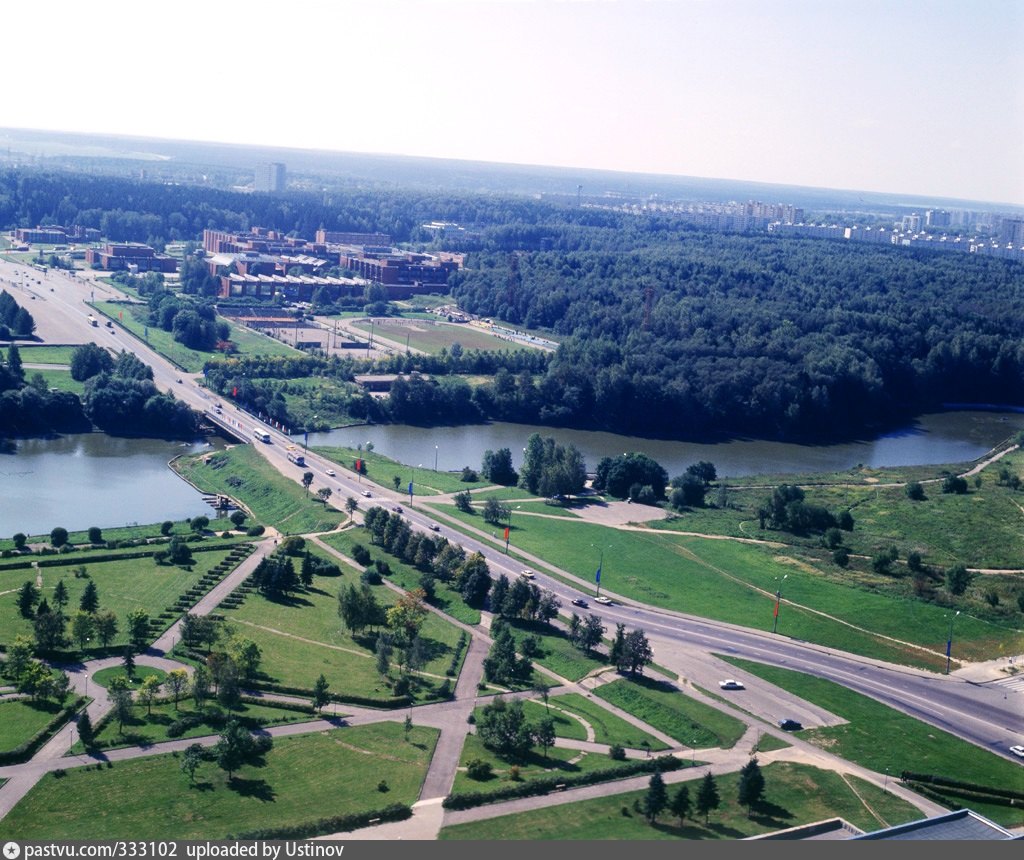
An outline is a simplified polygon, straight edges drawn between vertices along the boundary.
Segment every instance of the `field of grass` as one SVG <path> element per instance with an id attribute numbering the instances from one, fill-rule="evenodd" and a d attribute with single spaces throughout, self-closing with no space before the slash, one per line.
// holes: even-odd
<path id="1" fill-rule="evenodd" d="M 370 545 L 369 535 L 363 528 L 354 528 L 323 536 L 323 542 L 351 558 L 353 544 L 360 544 L 370 551 L 373 561 L 380 559 L 387 562 L 391 570 L 390 581 L 404 589 L 409 590 L 418 587 L 422 573 L 418 570 L 385 551 L 382 547 Z M 430 604 L 453 618 L 466 624 L 475 625 L 480 623 L 481 615 L 480 610 L 467 605 L 457 591 L 448 584 L 440 580 L 435 580 L 435 596 Z"/>
<path id="2" fill-rule="evenodd" d="M 47 388 L 70 392 L 80 396 L 84 393 L 84 383 L 73 379 L 69 370 L 43 368 L 25 368 L 25 379 L 30 382 L 37 375 L 42 377 Z"/>
<path id="3" fill-rule="evenodd" d="M 985 785 L 1004 788 L 1024 785 L 1020 764 L 1001 757 L 835 683 L 791 670 L 773 667 L 720 654 L 724 659 L 847 720 L 846 724 L 804 730 L 800 737 L 843 758 L 881 773 L 888 768 L 890 774 L 897 775 L 904 770 L 943 776 Z M 1024 809 L 971 803 L 971 808 L 1006 827 L 1024 826 Z"/>
<path id="4" fill-rule="evenodd" d="M 217 734 L 228 716 L 234 718 L 251 731 L 274 725 L 312 720 L 316 717 L 296 711 L 248 703 L 242 703 L 229 711 L 215 704 L 207 704 L 202 711 L 197 711 L 191 699 L 186 696 L 181 699 L 176 711 L 173 702 L 160 702 L 153 705 L 150 713 L 147 708 L 139 704 L 133 705 L 133 717 L 125 722 L 123 734 L 119 732 L 116 720 L 107 721 L 95 735 L 98 747 L 106 749 L 138 745 L 146 745 L 172 740 L 166 730 L 176 720 L 186 717 L 205 716 L 206 720 L 177 736 L 184 738 L 201 737 Z M 76 742 L 76 749 L 82 750 L 80 742 Z"/>
<path id="5" fill-rule="evenodd" d="M 64 776 L 46 775 L 0 823 L 0 838 L 35 839 L 224 839 L 228 834 L 301 823 L 325 817 L 378 809 L 395 802 L 411 804 L 416 801 L 436 740 L 437 730 L 415 725 L 406 743 L 401 724 L 384 723 L 277 739 L 261 765 L 244 765 L 231 781 L 213 762 L 203 762 L 196 773 L 196 785 L 192 787 L 174 755 L 159 755 L 102 766 L 67 769 Z M 388 791 L 377 790 L 381 781 L 386 782 Z"/>
<path id="6" fill-rule="evenodd" d="M 437 354 L 458 342 L 464 350 L 496 351 L 500 350 L 515 351 L 532 348 L 527 345 L 503 340 L 478 327 L 437 322 L 436 317 L 419 318 L 375 318 L 372 325 L 367 321 L 354 322 L 352 326 L 368 335 L 372 334 L 402 345 L 407 344 L 410 349 L 422 351 L 431 354 Z"/>
<path id="7" fill-rule="evenodd" d="M 716 778 L 721 800 L 720 808 L 710 814 L 708 825 L 695 813 L 680 826 L 679 819 L 665 813 L 652 825 L 633 807 L 636 801 L 642 802 L 645 791 L 635 791 L 442 828 L 440 840 L 657 840 L 676 839 L 699 840 L 719 839 L 736 840 L 838 816 L 867 832 L 923 818 L 921 811 L 894 795 L 854 776 L 844 778 L 833 772 L 795 763 L 779 762 L 761 768 L 765 779 L 765 802 L 748 818 L 746 808 L 737 803 L 738 774 L 729 774 Z M 696 780 L 688 782 L 691 802 L 696 794 Z M 670 798 L 678 790 L 676 785 L 667 786 Z"/>
<path id="8" fill-rule="evenodd" d="M 565 748 L 549 748 L 546 759 L 538 746 L 521 761 L 509 762 L 485 747 L 475 734 L 469 734 L 466 739 L 451 794 L 475 792 L 486 793 L 503 789 L 514 783 L 511 774 L 511 767 L 518 767 L 518 780 L 525 781 L 543 777 L 564 777 L 615 766 L 616 762 L 603 753 L 591 753 Z M 475 759 L 489 762 L 492 766 L 492 778 L 485 780 L 470 779 L 464 769 L 468 762 Z M 543 716 L 539 709 L 534 708 L 533 713 L 527 712 L 532 719 Z"/>
<path id="9" fill-rule="evenodd" d="M 72 346 L 41 346 L 19 346 L 21 358 L 24 364 L 49 364 L 70 366 L 72 355 L 76 347 Z"/>
<path id="10" fill-rule="evenodd" d="M 356 459 L 363 459 L 366 469 L 365 478 L 388 488 L 394 488 L 393 478 L 397 476 L 399 480 L 399 490 L 407 495 L 409 482 L 413 481 L 413 496 L 429 496 L 479 488 L 487 485 L 485 481 L 471 482 L 462 482 L 460 473 L 436 472 L 429 468 L 415 467 L 399 463 L 375 452 L 344 447 L 313 447 L 314 452 L 330 460 L 340 468 L 350 471 L 355 475 L 354 464 Z"/>
<path id="11" fill-rule="evenodd" d="M 32 702 L 27 699 L 0 700 L 0 752 L 14 749 L 31 738 L 45 727 L 62 708 L 52 701 Z"/>
<path id="12" fill-rule="evenodd" d="M 134 540 L 161 537 L 161 523 L 128 526 L 107 528 L 102 528 L 102 540 L 107 541 Z M 69 531 L 68 543 L 73 545 L 88 544 L 88 534 L 86 529 L 78 531 Z M 169 535 L 185 536 L 193 533 L 185 520 L 174 521 Z M 28 536 L 27 544 L 49 543 L 50 535 L 44 535 Z M 0 539 L 0 550 L 13 548 L 14 544 L 10 539 Z M 211 520 L 212 525 L 217 520 Z M 109 551 L 104 548 L 103 552 Z"/>
<path id="13" fill-rule="evenodd" d="M 128 689 L 132 691 L 138 690 L 146 678 L 152 676 L 157 678 L 161 683 L 166 679 L 167 673 L 161 669 L 142 665 L 137 665 L 132 678 L 128 678 L 124 668 L 120 666 L 113 666 L 96 672 L 92 677 L 92 681 L 100 687 L 109 688 L 116 678 L 122 678 L 126 681 Z"/>
<path id="14" fill-rule="evenodd" d="M 271 600 L 257 593 L 249 594 L 239 608 L 223 608 L 227 619 L 240 635 L 256 642 L 264 655 L 259 669 L 262 676 L 277 683 L 311 689 L 320 673 L 324 674 L 332 692 L 383 699 L 393 694 L 376 670 L 374 655 L 376 640 L 373 635 L 352 636 L 343 626 L 337 612 L 339 588 L 359 579 L 354 572 L 348 571 L 337 577 L 316 577 L 310 589 L 299 592 L 287 599 Z M 425 646 L 424 683 L 415 695 L 418 700 L 436 698 L 436 688 L 444 680 L 460 631 L 442 618 L 429 612 L 419 633 Z M 372 587 L 378 601 L 384 608 L 396 604 L 399 595 L 384 585 Z"/>
<path id="15" fill-rule="evenodd" d="M 585 654 L 571 644 L 565 631 L 561 628 L 541 623 L 521 621 L 516 621 L 510 625 L 510 630 L 517 644 L 517 650 L 521 650 L 521 641 L 530 636 L 537 636 L 540 641 L 540 653 L 532 658 L 534 663 L 542 666 L 571 681 L 578 681 L 594 670 L 608 665 L 606 656 L 601 654 Z"/>
<path id="16" fill-rule="evenodd" d="M 595 688 L 594 694 L 635 716 L 684 745 L 693 748 L 732 748 L 744 733 L 746 727 L 740 721 L 709 706 L 691 699 L 678 690 L 652 679 L 640 678 L 633 680 L 621 679 Z"/>
<path id="17" fill-rule="evenodd" d="M 87 554 L 78 555 L 71 566 L 39 568 L 42 579 L 42 594 L 52 605 L 53 589 L 62 578 L 69 596 L 66 612 L 70 617 L 76 611 L 87 582 L 93 580 L 97 589 L 101 608 L 113 611 L 119 620 L 119 632 L 111 644 L 115 646 L 126 644 L 127 640 L 125 619 L 129 611 L 142 608 L 154 619 L 171 606 L 207 573 L 230 553 L 230 547 L 195 554 L 191 571 L 172 565 L 158 565 L 151 557 L 101 562 L 90 562 Z M 35 581 L 35 570 L 0 570 L 0 630 L 5 642 L 10 643 L 17 634 L 32 635 L 32 621 L 21 616 L 17 604 L 17 591 L 25 581 Z M 80 565 L 85 567 L 89 578 L 76 578 L 72 570 Z"/>
<path id="18" fill-rule="evenodd" d="M 307 495 L 301 484 L 280 474 L 250 445 L 237 445 L 227 450 L 213 454 L 209 464 L 204 464 L 205 454 L 187 456 L 172 461 L 172 467 L 204 492 L 227 494 L 239 500 L 250 509 L 258 522 L 273 525 L 287 535 L 331 530 L 347 518 L 344 513 L 319 502 L 312 493 Z"/>
<path id="19" fill-rule="evenodd" d="M 594 546 L 612 545 L 604 555 L 602 586 L 611 592 L 646 603 L 755 628 L 771 629 L 775 592 L 786 575 L 778 630 L 781 634 L 880 659 L 935 669 L 943 668 L 949 609 L 938 604 L 881 594 L 868 587 L 824 575 L 820 569 L 777 548 L 664 533 L 614 531 L 594 524 L 539 517 L 513 517 L 512 545 L 542 557 L 590 582 L 596 564 Z M 1003 626 L 964 613 L 958 622 L 958 642 L 964 659 L 982 660 L 1024 651 L 1023 615 Z M 451 508 L 445 512 L 465 522 L 474 519 Z"/>
<path id="20" fill-rule="evenodd" d="M 128 304 L 121 302 L 102 301 L 91 304 L 94 308 L 117 324 L 131 332 L 187 372 L 199 373 L 207 361 L 223 358 L 223 354 L 215 351 L 207 352 L 191 349 L 174 340 L 172 334 L 154 326 L 149 326 L 139 317 L 148 313 L 147 306 L 142 304 Z M 231 330 L 230 340 L 238 346 L 238 355 L 280 355 L 291 356 L 300 355 L 300 352 L 274 339 L 240 326 L 229 323 Z M 219 316 L 218 321 L 228 322 Z"/>
<path id="21" fill-rule="evenodd" d="M 595 732 L 594 742 L 612 745 L 618 744 L 629 749 L 648 749 L 655 752 L 668 749 L 664 743 L 604 708 L 596 700 L 574 693 L 550 697 L 550 705 L 578 714 L 592 726 Z"/>

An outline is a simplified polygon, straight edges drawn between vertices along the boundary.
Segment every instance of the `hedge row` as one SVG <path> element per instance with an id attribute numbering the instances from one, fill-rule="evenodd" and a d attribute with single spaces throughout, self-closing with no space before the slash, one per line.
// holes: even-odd
<path id="1" fill-rule="evenodd" d="M 931 774 L 903 771 L 900 776 L 901 780 L 906 782 L 925 783 L 934 785 L 960 789 L 979 794 L 995 795 L 1024 800 L 1024 791 L 1019 791 L 1003 788 L 986 786 Z"/>
<path id="2" fill-rule="evenodd" d="M 8 564 L 0 564 L 0 570 L 7 570 L 28 569 L 36 565 L 40 567 L 63 566 L 82 563 L 83 559 L 76 557 L 70 557 L 74 553 L 64 553 L 53 556 L 36 557 L 28 561 L 20 561 Z M 89 562 L 93 563 L 149 557 L 160 551 L 163 547 L 158 546 L 150 549 L 124 553 L 103 553 L 95 552 L 90 555 Z M 207 546 L 190 546 L 193 553 L 200 552 L 223 550 L 223 544 L 217 544 L 211 541 Z M 253 548 L 251 544 L 242 544 L 248 548 L 246 555 L 250 554 Z M 193 540 L 205 540 L 207 539 L 198 537 Z M 185 541 L 191 543 L 192 538 Z"/>
<path id="3" fill-rule="evenodd" d="M 445 673 L 447 677 L 453 677 L 457 674 L 460 657 L 463 649 L 466 645 L 467 641 L 467 634 L 462 630 L 457 644 L 455 648 L 448 668 Z"/>
<path id="4" fill-rule="evenodd" d="M 412 700 L 410 696 L 399 696 L 383 698 L 375 698 L 337 693 L 329 693 L 330 700 L 336 703 L 387 709 L 402 707 L 411 704 Z M 269 692 L 274 692 L 286 695 L 293 695 L 313 698 L 313 689 L 292 686 L 263 681 L 248 681 L 245 685 L 251 689 Z"/>
<path id="5" fill-rule="evenodd" d="M 49 740 L 58 729 L 80 708 L 86 703 L 85 698 L 79 697 L 61 710 L 41 729 L 27 741 L 10 750 L 0 752 L 0 765 L 14 764 L 26 761 L 33 756 L 44 743 Z"/>
<path id="6" fill-rule="evenodd" d="M 683 767 L 683 762 L 679 759 L 668 755 L 655 758 L 632 762 L 624 765 L 597 770 L 573 776 L 557 777 L 545 777 L 522 782 L 517 785 L 491 792 L 472 792 L 449 795 L 443 802 L 443 808 L 460 810 L 505 800 L 547 794 L 562 787 L 574 787 L 615 780 L 644 773 L 659 771 L 672 771 Z"/>
<path id="7" fill-rule="evenodd" d="M 411 806 L 404 804 L 393 804 L 383 809 L 319 819 L 288 826 L 247 831 L 236 834 L 227 834 L 226 838 L 236 840 L 284 840 L 301 839 L 338 832 L 349 831 L 368 826 L 372 823 L 406 820 L 412 816 Z"/>

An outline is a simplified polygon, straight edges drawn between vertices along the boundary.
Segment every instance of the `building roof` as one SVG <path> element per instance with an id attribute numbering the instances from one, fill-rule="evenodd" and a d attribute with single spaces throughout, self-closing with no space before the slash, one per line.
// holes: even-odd
<path id="1" fill-rule="evenodd" d="M 967 808 L 945 814 L 915 821 L 852 837 L 858 840 L 1009 840 L 1015 838 L 1013 833 Z"/>

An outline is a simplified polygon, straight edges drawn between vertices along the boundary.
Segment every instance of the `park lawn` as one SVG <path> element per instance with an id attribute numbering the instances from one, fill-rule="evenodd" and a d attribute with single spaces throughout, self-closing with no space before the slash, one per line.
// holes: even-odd
<path id="1" fill-rule="evenodd" d="M 422 572 L 387 552 L 381 546 L 372 546 L 369 541 L 369 535 L 364 529 L 346 529 L 346 530 L 323 536 L 322 541 L 350 558 L 352 557 L 351 549 L 354 544 L 361 544 L 369 550 L 374 561 L 378 558 L 387 562 L 391 570 L 391 574 L 388 578 L 392 583 L 408 591 L 418 587 Z M 480 610 L 465 604 L 460 593 L 448 583 L 435 578 L 435 595 L 429 604 L 460 622 L 471 625 L 479 625 L 481 618 Z"/>
<path id="2" fill-rule="evenodd" d="M 159 565 L 150 557 L 99 562 L 91 562 L 86 554 L 72 556 L 68 566 L 39 568 L 42 579 L 42 594 L 52 604 L 53 589 L 62 578 L 70 598 L 64 613 L 70 618 L 77 610 L 87 582 L 92 580 L 97 588 L 100 608 L 112 610 L 118 618 L 119 632 L 110 645 L 117 646 L 128 643 L 125 618 L 131 610 L 144 609 L 153 620 L 162 612 L 171 611 L 174 603 L 230 553 L 230 545 L 223 549 L 194 553 L 191 570 L 171 565 Z M 35 581 L 35 570 L 0 570 L 0 629 L 6 643 L 11 643 L 17 634 L 32 635 L 32 621 L 21 616 L 17 604 L 17 591 L 25 581 Z M 89 578 L 76 578 L 72 569 L 85 566 Z M 169 619 L 165 627 L 173 622 Z"/>
<path id="3" fill-rule="evenodd" d="M 538 622 L 515 620 L 508 624 L 517 645 L 517 650 L 521 652 L 521 643 L 526 637 L 535 636 L 540 639 L 540 653 L 532 659 L 534 663 L 542 666 L 570 681 L 578 681 L 593 671 L 608 666 L 607 658 L 599 653 L 586 654 L 571 644 L 566 633 L 562 628 Z"/>
<path id="4" fill-rule="evenodd" d="M 260 523 L 272 525 L 285 534 L 300 534 L 332 530 L 347 518 L 345 514 L 318 501 L 313 494 L 307 494 L 299 482 L 287 478 L 275 469 L 250 445 L 238 445 L 213 454 L 188 455 L 172 461 L 172 467 L 204 492 L 225 494 L 237 499 L 249 509 Z"/>
<path id="5" fill-rule="evenodd" d="M 408 496 L 408 483 L 413 482 L 413 496 L 428 496 L 477 489 L 488 485 L 486 481 L 462 482 L 460 472 L 433 471 L 429 462 L 413 466 L 400 463 L 375 452 L 347 447 L 329 447 L 315 446 L 312 450 L 338 466 L 355 474 L 355 460 L 363 459 L 366 479 L 389 489 L 396 489 Z M 395 477 L 399 478 L 397 489 L 394 482 Z"/>
<path id="6" fill-rule="evenodd" d="M 206 362 L 224 358 L 223 352 L 205 351 L 191 349 L 174 340 L 172 333 L 163 330 L 157 326 L 147 326 L 148 306 L 144 304 L 107 301 L 92 302 L 94 308 L 120 326 L 126 329 L 188 373 L 200 373 Z M 238 348 L 237 356 L 299 356 L 301 352 L 269 337 L 232 323 L 218 316 L 217 322 L 228 322 L 231 332 L 230 339 Z"/>
<path id="7" fill-rule="evenodd" d="M 520 813 L 444 827 L 438 837 L 442 840 L 592 840 L 741 839 L 839 816 L 867 832 L 923 818 L 919 809 L 890 793 L 860 779 L 798 763 L 780 762 L 764 766 L 765 800 L 752 816 L 737 802 L 738 772 L 715 778 L 721 800 L 720 808 L 710 813 L 708 824 L 694 811 L 681 827 L 679 819 L 666 812 L 651 826 L 633 805 L 643 801 L 645 789 L 565 804 L 559 804 Z M 696 797 L 697 781 L 695 776 L 687 781 L 691 802 Z M 666 786 L 670 799 L 679 790 L 677 783 Z"/>
<path id="8" fill-rule="evenodd" d="M 676 688 L 661 682 L 641 677 L 633 680 L 620 679 L 594 689 L 594 694 L 638 718 L 684 745 L 693 748 L 732 748 L 742 736 L 746 728 L 742 722 L 711 707 L 690 698 Z"/>
<path id="9" fill-rule="evenodd" d="M 551 705 L 579 715 L 593 727 L 595 735 L 594 742 L 622 746 L 629 749 L 659 751 L 669 748 L 666 744 L 604 708 L 594 699 L 575 693 L 570 693 L 551 697 Z"/>
<path id="10" fill-rule="evenodd" d="M 60 711 L 62 706 L 49 700 L 36 702 L 27 699 L 0 700 L 0 752 L 11 750 L 26 742 L 47 726 Z"/>
<path id="11" fill-rule="evenodd" d="M 800 737 L 836 755 L 880 773 L 888 769 L 890 774 L 897 775 L 904 771 L 937 775 L 994 787 L 1021 789 L 1024 784 L 1021 765 L 989 752 L 939 729 L 835 683 L 791 670 L 778 668 L 726 655 L 718 656 L 847 720 L 846 724 L 803 730 Z M 969 806 L 1004 827 L 1024 826 L 1024 809 L 987 805 L 971 800 Z"/>
<path id="12" fill-rule="evenodd" d="M 167 729 L 173 722 L 187 716 L 204 715 L 208 718 L 201 723 L 188 729 L 175 737 L 182 738 L 200 737 L 218 734 L 228 716 L 234 718 L 251 731 L 270 726 L 318 719 L 313 715 L 263 704 L 241 703 L 235 708 L 227 710 L 216 704 L 208 704 L 199 712 L 189 696 L 183 696 L 176 711 L 173 701 L 161 701 L 153 704 L 150 714 L 143 705 L 136 703 L 133 707 L 133 717 L 125 723 L 123 734 L 119 732 L 116 720 L 106 721 L 96 733 L 97 747 L 104 749 L 159 743 L 175 739 L 168 735 Z M 77 741 L 75 749 L 82 750 L 81 744 Z"/>
<path id="13" fill-rule="evenodd" d="M 47 389 L 54 389 L 71 392 L 80 396 L 84 393 L 84 383 L 73 379 L 69 369 L 53 368 L 25 368 L 25 376 L 27 381 L 31 382 L 36 375 L 41 376 L 45 383 Z"/>
<path id="14" fill-rule="evenodd" d="M 76 347 L 72 346 L 51 346 L 47 345 L 33 346 L 25 346 L 19 345 L 20 356 L 24 364 L 44 364 L 61 365 L 69 367 Z"/>
<path id="15" fill-rule="evenodd" d="M 778 628 L 780 634 L 892 662 L 938 669 L 943 668 L 948 609 L 912 598 L 892 597 L 826 577 L 820 570 L 787 554 L 787 549 L 650 531 L 638 532 L 615 530 L 584 522 L 534 517 L 514 518 L 511 543 L 589 581 L 596 566 L 594 546 L 610 546 L 604 555 L 602 587 L 625 598 L 745 626 L 771 628 L 776 589 L 787 576 Z M 957 628 L 961 654 L 967 659 L 986 660 L 1004 653 L 1024 651 L 1024 631 L 962 615 Z"/>
<path id="16" fill-rule="evenodd" d="M 545 716 L 550 716 L 554 725 L 556 737 L 574 740 L 585 741 L 587 737 L 586 729 L 580 720 L 559 710 L 553 699 L 549 698 L 549 708 L 546 708 L 541 699 L 523 699 L 526 718 L 530 724 L 535 725 Z M 474 717 L 478 722 L 481 717 L 484 705 L 474 709 Z"/>
<path id="17" fill-rule="evenodd" d="M 158 755 L 114 763 L 108 767 L 69 768 L 63 776 L 46 775 L 0 823 L 1 838 L 34 839 L 218 839 L 253 830 L 294 825 L 323 818 L 379 809 L 393 803 L 415 803 L 439 733 L 433 728 L 414 726 L 406 743 L 401 724 L 384 723 L 275 739 L 273 749 L 266 754 L 263 765 L 243 765 L 231 782 L 215 764 L 204 760 L 196 773 L 196 785 L 192 787 L 174 755 Z M 377 791 L 380 782 L 386 782 L 388 791 Z"/>
<path id="18" fill-rule="evenodd" d="M 140 688 L 145 678 L 152 676 L 156 677 L 162 684 L 168 673 L 158 668 L 142 665 L 137 665 L 132 678 L 128 679 L 123 666 L 112 666 L 97 672 L 92 676 L 92 681 L 101 687 L 109 688 L 116 678 L 124 678 L 127 683 L 127 688 L 134 692 Z"/>
<path id="19" fill-rule="evenodd" d="M 510 767 L 519 767 L 519 781 L 525 781 L 545 777 L 564 777 L 612 767 L 618 764 L 606 754 L 554 747 L 548 749 L 546 760 L 539 747 L 535 747 L 522 761 L 510 762 L 485 747 L 474 733 L 466 737 L 451 793 L 455 794 L 475 792 L 487 793 L 507 788 L 514 783 L 510 774 Z M 475 758 L 491 763 L 494 772 L 490 779 L 481 781 L 472 779 L 465 772 L 466 765 Z M 530 717 L 533 722 L 544 715 L 535 708 Z"/>
<path id="20" fill-rule="evenodd" d="M 342 577 L 316 578 L 311 589 L 298 592 L 288 599 L 271 600 L 255 592 L 249 594 L 239 608 L 223 608 L 226 618 L 240 635 L 256 642 L 263 654 L 260 674 L 280 684 L 311 690 L 320 672 L 324 674 L 332 692 L 385 699 L 391 694 L 375 667 L 375 636 L 369 635 L 353 636 L 344 629 L 337 613 L 339 589 L 357 580 L 354 574 L 346 573 Z M 444 678 L 459 637 L 459 629 L 434 613 L 427 613 L 421 631 L 427 659 L 421 671 L 430 675 L 417 698 L 430 697 Z M 386 608 L 396 604 L 400 596 L 385 586 L 371 586 L 379 603 Z"/>
<path id="21" fill-rule="evenodd" d="M 135 540 L 162 537 L 161 523 L 141 525 L 103 528 L 101 537 L 103 541 Z M 87 530 L 68 531 L 68 545 L 85 545 L 81 548 L 89 547 Z M 193 534 L 186 520 L 174 521 L 168 536 L 188 536 Z M 28 536 L 27 544 L 50 543 L 50 535 Z M 13 548 L 13 540 L 0 538 L 0 550 Z M 211 527 L 215 528 L 221 524 L 215 519 L 211 519 Z M 101 551 L 105 554 L 109 551 L 104 546 Z"/>

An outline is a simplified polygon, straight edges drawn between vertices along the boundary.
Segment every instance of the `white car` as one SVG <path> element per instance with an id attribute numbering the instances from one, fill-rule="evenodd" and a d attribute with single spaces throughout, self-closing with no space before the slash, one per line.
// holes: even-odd
<path id="1" fill-rule="evenodd" d="M 439 532 L 440 530 L 440 526 L 436 523 L 430 523 L 429 528 L 435 532 Z"/>
<path id="2" fill-rule="evenodd" d="M 370 491 L 367 490 L 362 492 L 363 496 L 368 498 L 372 497 L 372 495 Z"/>
<path id="3" fill-rule="evenodd" d="M 613 602 L 607 597 L 602 595 L 594 598 L 595 602 L 605 605 L 612 605 Z"/>
<path id="4" fill-rule="evenodd" d="M 336 474 L 335 470 L 329 468 L 325 470 L 325 474 L 328 476 L 334 477 Z"/>
<path id="5" fill-rule="evenodd" d="M 1024 746 L 1020 745 L 1014 745 L 1009 748 L 1009 751 L 1014 755 L 1020 758 L 1024 759 Z"/>
<path id="6" fill-rule="evenodd" d="M 529 569 L 525 569 L 521 572 L 521 576 L 527 579 L 534 579 L 535 575 L 533 571 Z"/>
<path id="7" fill-rule="evenodd" d="M 734 679 L 727 679 L 719 682 L 720 689 L 729 690 L 740 690 L 745 689 L 744 685 L 740 682 Z"/>

